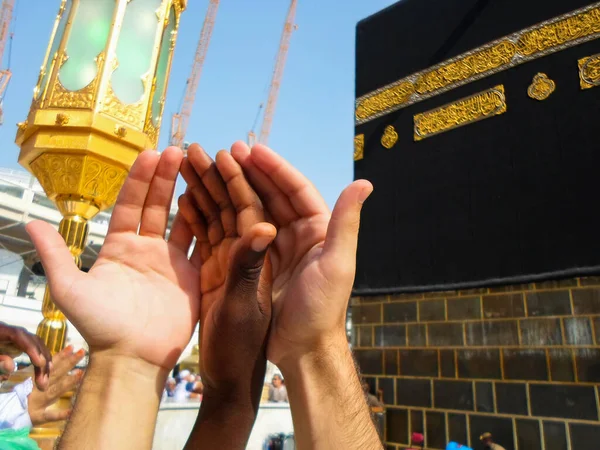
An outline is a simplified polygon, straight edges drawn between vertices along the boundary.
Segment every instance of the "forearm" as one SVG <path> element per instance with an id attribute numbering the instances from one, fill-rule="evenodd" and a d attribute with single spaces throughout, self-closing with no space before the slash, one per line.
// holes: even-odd
<path id="1" fill-rule="evenodd" d="M 244 450 L 251 432 L 258 410 L 258 406 L 237 401 L 222 401 L 216 398 L 213 400 L 204 396 L 196 424 L 185 447 L 186 450 L 207 450 L 219 448 L 231 450 Z"/>
<path id="2" fill-rule="evenodd" d="M 59 449 L 113 450 L 124 449 L 151 449 L 158 410 L 162 391 L 167 377 L 167 371 L 148 364 L 142 361 L 104 355 L 91 355 L 89 366 L 77 396 L 74 410 L 59 444 Z"/>
<path id="3" fill-rule="evenodd" d="M 222 448 L 230 450 L 244 450 L 257 416 L 264 382 L 266 360 L 257 364 L 250 379 L 231 387 L 224 392 L 218 392 L 206 386 L 197 420 L 184 450 L 211 450 L 217 448 Z"/>
<path id="4" fill-rule="evenodd" d="M 297 448 L 301 450 L 315 449 L 378 450 L 382 449 L 382 444 L 372 420 L 370 412 L 364 396 L 352 356 L 344 336 L 340 336 L 323 348 L 290 361 L 281 367 L 287 386 L 294 426 L 294 431 Z"/>

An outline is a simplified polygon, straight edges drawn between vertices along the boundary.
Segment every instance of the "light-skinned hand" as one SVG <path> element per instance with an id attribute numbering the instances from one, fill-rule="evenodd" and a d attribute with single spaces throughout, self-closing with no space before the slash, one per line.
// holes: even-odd
<path id="1" fill-rule="evenodd" d="M 108 356 L 143 362 L 167 372 L 174 366 L 191 337 L 199 318 L 200 272 L 197 255 L 187 258 L 193 236 L 187 223 L 178 215 L 173 223 L 169 240 L 165 240 L 172 198 L 183 155 L 180 149 L 171 146 L 160 155 L 154 151 L 142 152 L 135 162 L 116 202 L 105 241 L 96 261 L 87 274 L 78 269 L 63 239 L 51 225 L 41 221 L 29 222 L 27 229 L 44 266 L 53 299 L 89 344 L 92 362 L 95 356 Z"/>
<path id="2" fill-rule="evenodd" d="M 69 346 L 54 356 L 52 371 L 50 373 L 49 387 L 43 392 L 34 387 L 34 389 L 28 398 L 28 410 L 31 421 L 34 426 L 38 426 L 48 422 L 58 421 L 67 419 L 71 413 L 71 409 L 57 409 L 50 407 L 65 394 L 75 389 L 79 383 L 83 375 L 82 370 L 74 370 L 75 366 L 84 358 L 85 352 L 82 350 L 73 353 L 73 347 Z"/>
<path id="3" fill-rule="evenodd" d="M 256 145 L 251 149 L 241 141 L 232 146 L 231 155 L 241 166 L 251 185 L 258 194 L 277 229 L 278 233 L 269 253 L 272 265 L 273 283 L 273 318 L 267 351 L 268 359 L 283 368 L 301 356 L 334 345 L 346 345 L 345 327 L 346 313 L 355 273 L 357 240 L 362 205 L 373 190 L 371 183 L 365 180 L 355 181 L 343 191 L 331 213 L 322 197 L 310 181 L 275 152 L 262 145 Z"/>

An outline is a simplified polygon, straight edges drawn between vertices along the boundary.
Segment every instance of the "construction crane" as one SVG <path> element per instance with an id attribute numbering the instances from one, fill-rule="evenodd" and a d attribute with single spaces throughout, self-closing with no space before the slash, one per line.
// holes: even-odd
<path id="1" fill-rule="evenodd" d="M 9 38 L 12 42 L 11 26 L 15 0 L 3 0 L 0 9 L 0 64 L 3 62 L 4 54 Z M 0 70 L 0 126 L 3 122 L 3 101 L 6 90 L 11 77 L 10 64 L 10 45 L 9 48 L 9 60 L 6 69 Z"/>
<path id="2" fill-rule="evenodd" d="M 191 74 L 186 83 L 185 93 L 178 112 L 173 115 L 172 119 L 170 139 L 170 145 L 177 146 L 183 149 L 186 134 L 195 101 L 196 94 L 212 35 L 219 5 L 220 0 L 209 0 L 209 6 L 201 32 L 192 67 Z"/>
<path id="3" fill-rule="evenodd" d="M 278 99 L 290 45 L 291 37 L 293 33 L 297 28 L 295 20 L 297 4 L 297 0 L 292 0 L 290 5 L 281 39 L 271 82 L 262 125 L 258 140 L 261 144 L 268 145 L 274 115 Z M 256 144 L 256 135 L 253 128 L 248 135 L 248 142 L 250 146 Z M 261 104 L 258 115 L 263 107 Z"/>

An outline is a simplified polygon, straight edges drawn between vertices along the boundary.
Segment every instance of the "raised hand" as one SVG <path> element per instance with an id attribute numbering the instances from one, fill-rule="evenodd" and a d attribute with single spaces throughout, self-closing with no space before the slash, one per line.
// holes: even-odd
<path id="1" fill-rule="evenodd" d="M 7 353 L 17 350 L 14 354 L 3 355 L 0 359 L 0 376 L 6 377 L 15 370 L 14 364 L 12 357 L 24 352 L 28 355 L 34 367 L 35 375 L 35 382 L 38 389 L 43 391 L 48 387 L 50 366 L 52 359 L 51 353 L 39 338 L 22 327 L 11 326 L 0 321 L 0 347 L 5 347 Z"/>
<path id="2" fill-rule="evenodd" d="M 72 448 L 126 450 L 151 448 L 160 399 L 168 373 L 177 361 L 190 339 L 200 316 L 200 270 L 198 252 L 187 259 L 193 236 L 187 222 L 177 215 L 167 242 L 165 238 L 173 192 L 183 157 L 181 150 L 172 147 L 159 154 L 153 151 L 142 152 L 132 167 L 114 208 L 107 236 L 97 261 L 87 274 L 76 267 L 64 241 L 50 225 L 42 222 L 31 222 L 27 228 L 44 266 L 53 299 L 86 340 L 90 349 L 90 362 L 77 397 L 73 413 L 61 439 L 59 448 Z"/>
<path id="3" fill-rule="evenodd" d="M 242 167 L 252 186 L 264 203 L 278 229 L 278 233 L 270 252 L 273 271 L 273 322 L 268 347 L 268 358 L 277 365 L 285 365 L 286 360 L 293 360 L 307 352 L 335 342 L 345 341 L 345 317 L 355 272 L 355 262 L 358 230 L 362 205 L 372 191 L 372 184 L 363 180 L 352 183 L 341 195 L 332 215 L 322 197 L 311 183 L 299 172 L 273 151 L 262 145 L 256 145 L 251 150 L 241 142 L 232 148 L 232 155 Z"/>
<path id="4" fill-rule="evenodd" d="M 215 163 L 197 144 L 188 147 L 188 157 L 182 164 L 181 172 L 188 185 L 187 192 L 180 199 L 180 212 L 190 225 L 197 239 L 196 248 L 200 248 L 202 306 L 200 332 L 201 375 L 204 386 L 203 400 L 197 424 L 188 444 L 190 449 L 202 444 L 209 448 L 243 449 L 255 418 L 263 385 L 266 365 L 266 344 L 271 316 L 271 298 L 268 267 L 263 268 L 267 248 L 276 236 L 274 225 L 265 222 L 261 203 L 244 178 L 241 168 L 227 152 L 218 152 Z"/>
<path id="5" fill-rule="evenodd" d="M 27 228 L 44 266 L 54 301 L 83 336 L 89 345 L 91 354 L 103 352 L 139 359 L 168 371 L 172 368 L 189 341 L 199 317 L 199 302 L 200 290 L 199 267 L 187 259 L 192 237 L 187 224 L 178 217 L 173 225 L 170 240 L 165 242 L 165 236 L 173 192 L 183 155 L 178 148 L 169 148 L 160 155 L 153 151 L 144 152 L 137 159 L 115 205 L 106 239 L 97 260 L 88 273 L 79 271 L 64 241 L 51 225 L 40 221 L 29 223 Z"/>
<path id="6" fill-rule="evenodd" d="M 346 338 L 345 327 L 346 312 L 354 278 L 357 241 L 361 207 L 374 188 L 367 180 L 356 181 L 344 190 L 331 215 L 322 197 L 304 176 L 271 150 L 261 145 L 254 146 L 251 151 L 244 143 L 237 143 L 232 150 L 232 155 L 238 162 L 278 228 L 278 234 L 270 250 L 273 278 L 272 292 L 273 302 L 273 316 L 268 345 L 268 358 L 279 366 L 285 377 L 293 417 L 297 448 L 303 450 L 314 449 L 381 450 L 382 445 L 371 419 Z"/>
<path id="7" fill-rule="evenodd" d="M 54 356 L 52 371 L 50 373 L 49 388 L 44 392 L 34 388 L 28 399 L 28 410 L 31 421 L 34 426 L 38 426 L 48 422 L 63 420 L 67 419 L 71 413 L 71 409 L 62 409 L 50 408 L 54 403 L 65 394 L 75 389 L 80 381 L 83 374 L 82 370 L 74 370 L 75 366 L 83 359 L 86 353 L 82 350 L 73 353 L 73 347 L 69 346 Z"/>

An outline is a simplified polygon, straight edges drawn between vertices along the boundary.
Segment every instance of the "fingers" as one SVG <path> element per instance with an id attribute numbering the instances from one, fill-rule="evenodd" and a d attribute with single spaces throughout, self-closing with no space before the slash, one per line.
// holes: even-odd
<path id="1" fill-rule="evenodd" d="M 73 346 L 68 346 L 53 357 L 53 368 L 50 375 L 52 380 L 59 379 L 67 374 L 74 369 L 74 368 L 85 356 L 85 352 L 82 348 L 78 352 L 73 352 Z"/>
<path id="2" fill-rule="evenodd" d="M 285 226 L 299 218 L 289 199 L 269 177 L 256 166 L 252 160 L 250 148 L 244 143 L 240 141 L 235 143 L 232 147 L 231 154 L 236 161 L 243 169 L 245 175 L 253 188 L 259 195 L 266 208 L 265 213 L 271 216 L 272 220 L 280 227 Z"/>
<path id="3" fill-rule="evenodd" d="M 56 230 L 48 223 L 41 221 L 35 221 L 26 225 L 26 229 L 41 260 L 55 302 L 63 311 L 68 310 L 70 305 L 65 303 L 70 299 L 65 298 L 64 294 L 71 286 L 75 282 L 81 279 L 87 275 L 80 271 L 76 265 L 71 254 L 66 245 L 64 240 Z"/>
<path id="4" fill-rule="evenodd" d="M 189 203 L 194 206 L 194 211 L 199 208 L 203 216 L 197 215 L 203 218 L 201 222 L 205 224 L 206 232 L 208 240 L 211 244 L 216 245 L 223 239 L 225 234 L 221 222 L 221 215 L 220 210 L 203 184 L 201 179 L 187 158 L 182 162 L 181 172 L 183 177 L 187 184 L 186 194 L 189 193 L 195 201 Z M 198 238 L 199 229 L 192 227 L 195 236 Z M 193 224 L 188 218 L 188 216 L 185 216 L 188 223 Z M 200 220 L 194 223 L 199 224 Z"/>
<path id="5" fill-rule="evenodd" d="M 260 277 L 263 267 L 268 246 L 272 243 L 276 236 L 276 230 L 274 226 L 267 223 L 263 222 L 254 225 L 243 235 L 232 250 L 230 261 L 230 270 L 227 278 L 226 293 L 226 299 L 230 302 L 248 302 L 250 296 L 253 301 L 257 301 L 257 294 Z M 271 306 L 270 301 L 271 296 L 266 296 L 269 299 L 268 304 L 258 304 L 262 312 L 270 317 Z"/>
<path id="6" fill-rule="evenodd" d="M 262 204 L 256 193 L 249 184 L 245 177 L 241 167 L 229 153 L 222 151 L 216 155 L 216 166 L 222 178 L 226 185 L 229 196 L 237 214 L 237 234 L 242 235 L 248 229 L 255 224 L 265 220 Z"/>
<path id="7" fill-rule="evenodd" d="M 63 410 L 51 409 L 47 409 L 44 413 L 44 422 L 53 422 L 66 420 L 70 417 L 72 410 L 70 409 Z"/>
<path id="8" fill-rule="evenodd" d="M 48 390 L 47 397 L 47 403 L 49 406 L 65 394 L 73 390 L 77 387 L 83 376 L 83 372 L 80 370 L 74 370 L 72 374 L 68 375 L 62 377 L 57 379 L 53 379 Z"/>
<path id="9" fill-rule="evenodd" d="M 290 164 L 276 153 L 267 147 L 262 145 L 257 145 L 252 148 L 251 155 L 252 161 L 263 173 L 267 175 L 274 184 L 287 197 L 298 215 L 305 217 L 310 217 L 319 214 L 328 214 L 329 210 L 323 198 L 309 180 Z"/>
<path id="10" fill-rule="evenodd" d="M 193 233 L 188 223 L 182 215 L 180 210 L 178 211 L 174 219 L 168 239 L 169 244 L 181 251 L 187 256 L 193 240 Z"/>
<path id="11" fill-rule="evenodd" d="M 159 162 L 151 182 L 143 208 L 139 234 L 145 236 L 157 237 L 164 238 L 166 231 L 174 192 L 177 178 L 183 158 L 183 153 L 178 147 L 169 147 L 161 154 Z"/>
<path id="12" fill-rule="evenodd" d="M 11 327 L 11 332 L 8 336 L 9 340 L 20 349 L 26 353 L 34 367 L 35 383 L 40 391 L 45 391 L 48 387 L 50 380 L 50 365 L 52 362 L 52 356 L 48 349 L 36 335 L 29 332 L 24 328 L 18 327 Z"/>
<path id="13" fill-rule="evenodd" d="M 144 151 L 138 157 L 134 163 L 119 195 L 113 211 L 109 227 L 109 233 L 113 233 L 128 232 L 137 233 L 139 227 L 145 201 L 149 191 L 151 182 L 160 160 L 160 155 L 154 151 Z"/>
<path id="14" fill-rule="evenodd" d="M 195 259 L 194 262 L 206 261 L 211 255 L 211 243 L 207 229 L 207 225 L 198 208 L 191 199 L 187 191 L 185 195 L 180 196 L 178 204 L 181 217 L 185 219 L 191 231 L 196 238 L 196 242 L 194 252 L 200 257 L 199 261 Z M 216 241 L 215 244 L 219 242 L 220 241 Z"/>
<path id="15" fill-rule="evenodd" d="M 28 355 L 34 367 L 36 385 L 41 391 L 45 391 L 49 383 L 49 378 L 50 366 L 52 361 L 52 357 L 48 349 L 36 335 L 30 333 L 25 329 L 21 327 L 14 327 L 4 324 L 0 324 L 2 338 L 11 342 L 18 348 Z M 12 365 L 14 371 L 14 363 Z"/>
<path id="16" fill-rule="evenodd" d="M 353 183 L 343 191 L 338 200 L 333 211 L 328 227 L 322 257 L 322 261 L 326 261 L 332 264 L 339 264 L 340 261 L 351 261 L 354 263 L 356 259 L 357 243 L 361 210 L 364 203 L 373 190 L 371 183 L 365 180 L 358 180 Z"/>
<path id="17" fill-rule="evenodd" d="M 226 186 L 221 177 L 214 162 L 204 151 L 198 144 L 192 144 L 188 149 L 188 159 L 201 179 L 203 184 L 210 195 L 219 208 L 222 226 L 226 237 L 232 237 L 236 235 L 237 231 L 235 210 L 232 205 L 230 199 Z"/>
<path id="18" fill-rule="evenodd" d="M 12 374 L 15 370 L 15 365 L 14 361 L 10 356 L 6 355 L 0 355 L 0 376 L 3 375 L 8 375 Z"/>

